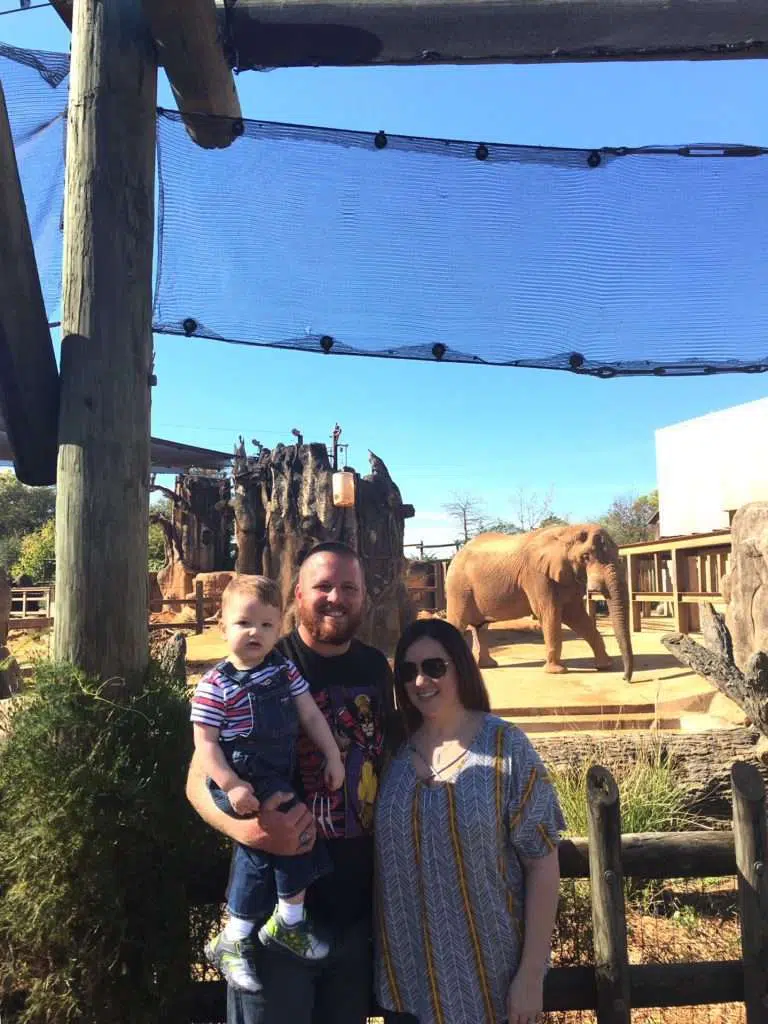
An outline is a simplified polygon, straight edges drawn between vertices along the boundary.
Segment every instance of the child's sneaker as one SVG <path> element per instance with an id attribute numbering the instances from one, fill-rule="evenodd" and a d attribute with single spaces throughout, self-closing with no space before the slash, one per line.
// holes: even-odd
<path id="1" fill-rule="evenodd" d="M 261 943 L 266 946 L 278 947 L 301 959 L 313 961 L 321 960 L 327 957 L 330 951 L 330 945 L 318 937 L 313 931 L 305 918 L 294 926 L 287 926 L 281 919 L 276 908 L 272 915 L 259 931 L 258 936 Z"/>
<path id="2" fill-rule="evenodd" d="M 220 972 L 227 984 L 236 989 L 251 992 L 261 992 L 261 985 L 255 974 L 252 961 L 253 944 L 250 939 L 236 940 L 227 940 L 223 932 L 216 936 L 205 945 L 205 954 L 209 962 Z"/>

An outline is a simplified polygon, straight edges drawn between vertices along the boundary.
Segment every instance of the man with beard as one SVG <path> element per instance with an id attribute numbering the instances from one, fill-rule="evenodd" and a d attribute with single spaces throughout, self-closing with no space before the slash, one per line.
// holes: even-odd
<path id="1" fill-rule="evenodd" d="M 371 927 L 373 851 L 370 814 L 363 801 L 379 774 L 385 721 L 393 710 L 391 671 L 383 653 L 353 638 L 364 613 L 365 583 L 360 559 L 348 546 L 330 541 L 314 547 L 302 563 L 295 592 L 298 627 L 278 643 L 278 649 L 297 666 L 336 735 L 344 725 L 348 733 L 350 709 L 364 708 L 367 721 L 358 723 L 361 736 L 369 734 L 370 743 L 349 745 L 345 755 L 346 783 L 339 792 L 328 793 L 323 783 L 322 764 L 313 745 L 304 738 L 297 748 L 298 768 L 297 790 L 306 801 L 280 811 L 288 796 L 279 793 L 263 806 L 257 819 L 233 819 L 216 808 L 205 785 L 205 779 L 193 757 L 187 784 L 187 798 L 205 821 L 237 842 L 276 854 L 291 855 L 311 850 L 318 829 L 325 838 L 334 870 L 308 889 L 307 909 L 318 926 L 326 929 L 333 945 L 328 959 L 308 965 L 255 942 L 248 951 L 263 990 L 255 994 L 228 988 L 227 1023 L 236 1024 L 364 1024 L 370 1010 L 372 961 Z M 264 905 L 264 920 L 273 907 Z"/>

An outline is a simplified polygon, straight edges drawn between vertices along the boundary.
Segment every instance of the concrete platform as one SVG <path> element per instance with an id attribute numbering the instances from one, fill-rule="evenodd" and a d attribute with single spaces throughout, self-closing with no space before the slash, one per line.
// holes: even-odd
<path id="1" fill-rule="evenodd" d="M 609 654 L 615 659 L 615 671 L 597 672 L 589 645 L 569 631 L 564 632 L 563 661 L 570 671 L 560 676 L 543 672 L 544 646 L 540 631 L 510 629 L 505 623 L 494 624 L 491 628 L 491 652 L 500 667 L 483 671 L 494 711 L 532 733 L 561 732 L 570 730 L 601 731 L 608 729 L 654 729 L 700 731 L 743 724 L 744 716 L 739 707 L 700 677 L 677 662 L 660 643 L 662 634 L 675 631 L 671 621 L 650 620 L 641 633 L 633 634 L 634 670 L 632 682 L 625 682 L 617 643 L 607 620 L 597 620 Z"/>
<path id="2" fill-rule="evenodd" d="M 625 682 L 616 640 L 606 620 L 597 620 L 609 654 L 615 657 L 616 671 L 596 672 L 589 646 L 567 630 L 564 635 L 563 659 L 570 672 L 554 676 L 543 672 L 544 648 L 541 632 L 535 629 L 512 629 L 502 622 L 491 627 L 491 650 L 500 667 L 483 671 L 494 711 L 534 735 L 572 731 L 641 730 L 705 731 L 743 724 L 744 715 L 737 706 L 695 673 L 677 663 L 661 644 L 661 635 L 674 629 L 670 620 L 644 620 L 643 632 L 633 635 L 635 666 L 633 681 Z M 225 655 L 226 650 L 219 628 L 207 628 L 203 634 L 187 636 L 190 679 L 193 683 L 208 666 Z"/>

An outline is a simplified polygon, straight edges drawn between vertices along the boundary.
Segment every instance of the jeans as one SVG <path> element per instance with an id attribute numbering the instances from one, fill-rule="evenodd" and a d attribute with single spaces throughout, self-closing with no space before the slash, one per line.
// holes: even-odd
<path id="1" fill-rule="evenodd" d="M 371 1010 L 372 994 L 372 950 L 370 921 L 364 920 L 356 923 L 334 937 L 333 949 L 328 958 L 320 963 L 303 963 L 283 953 L 255 944 L 255 967 L 262 984 L 262 992 L 255 994 L 245 993 L 229 988 L 227 994 L 227 1024 L 364 1024 Z"/>
<path id="2" fill-rule="evenodd" d="M 326 847 L 321 841 L 317 841 L 309 853 L 292 856 L 274 855 L 236 843 L 233 847 L 227 893 L 227 909 L 232 915 L 249 920 L 258 920 L 269 916 L 275 905 L 277 897 L 291 897 L 307 889 L 312 882 L 333 870 Z M 234 814 L 225 793 L 209 783 L 212 796 L 217 806 L 226 813 Z M 295 799 L 281 806 L 281 810 L 287 810 L 295 803 Z M 289 791 L 290 787 L 282 786 L 283 791 Z M 267 798 L 259 796 L 260 801 Z"/>

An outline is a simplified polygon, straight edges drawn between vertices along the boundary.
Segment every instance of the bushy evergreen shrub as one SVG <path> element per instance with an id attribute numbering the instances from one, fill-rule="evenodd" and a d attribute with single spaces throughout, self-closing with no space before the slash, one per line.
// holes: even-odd
<path id="1" fill-rule="evenodd" d="M 39 664 L 31 694 L 20 701 L 6 739 L 0 743 L 0 997 L 5 1008 L 1 1018 L 24 1024 L 116 1024 L 178 1020 L 189 977 L 189 941 L 186 881 L 216 859 L 221 851 L 217 837 L 198 820 L 184 798 L 185 775 L 192 749 L 186 689 L 152 668 L 144 692 L 117 702 L 70 665 Z M 206 932 L 216 908 L 196 917 L 198 937 Z M 26 994 L 20 1009 L 8 1015 L 20 992 Z"/>

